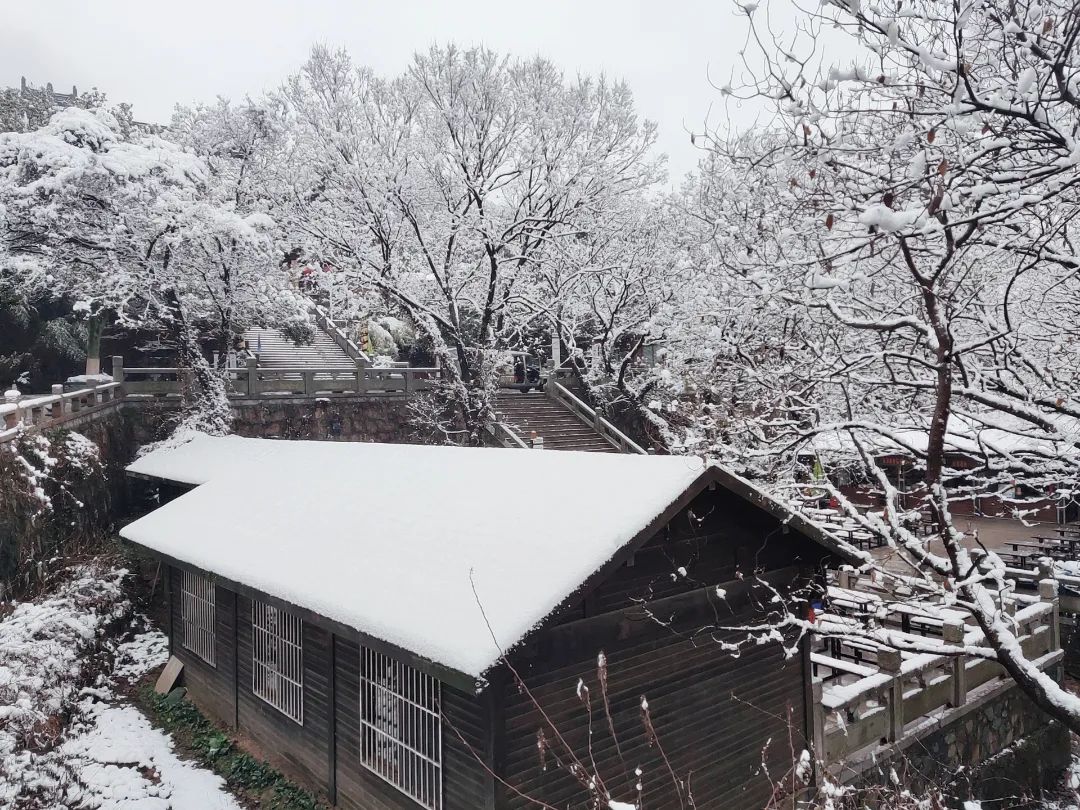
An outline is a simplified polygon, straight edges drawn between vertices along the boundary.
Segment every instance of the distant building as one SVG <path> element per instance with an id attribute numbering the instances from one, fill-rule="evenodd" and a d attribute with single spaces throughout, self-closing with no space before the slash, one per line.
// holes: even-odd
<path id="1" fill-rule="evenodd" d="M 51 82 L 47 83 L 44 88 L 35 88 L 29 84 L 25 76 L 21 77 L 20 91 L 24 95 L 33 90 L 45 93 L 52 98 L 57 106 L 70 106 L 76 103 L 79 95 L 76 85 L 73 85 L 70 94 L 56 92 Z"/>

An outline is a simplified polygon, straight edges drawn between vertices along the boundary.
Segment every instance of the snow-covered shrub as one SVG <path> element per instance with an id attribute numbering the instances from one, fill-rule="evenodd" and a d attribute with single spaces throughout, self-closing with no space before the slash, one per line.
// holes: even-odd
<path id="1" fill-rule="evenodd" d="M 121 583 L 127 572 L 101 564 L 70 568 L 61 584 L 48 597 L 20 604 L 0 622 L 0 807 L 53 806 L 52 802 L 35 805 L 32 801 L 60 788 L 69 778 L 60 764 L 40 760 L 41 755 L 59 744 L 68 717 L 80 696 L 80 689 L 92 678 L 95 653 L 100 651 L 110 625 L 131 612 L 131 604 L 123 597 Z"/>
<path id="2" fill-rule="evenodd" d="M 98 447 L 83 435 L 65 429 L 41 434 L 27 434 L 0 448 L 0 589 L 23 588 L 46 575 L 50 562 L 96 547 L 105 536 L 111 523 L 110 510 L 111 497 L 107 484 L 107 476 Z"/>

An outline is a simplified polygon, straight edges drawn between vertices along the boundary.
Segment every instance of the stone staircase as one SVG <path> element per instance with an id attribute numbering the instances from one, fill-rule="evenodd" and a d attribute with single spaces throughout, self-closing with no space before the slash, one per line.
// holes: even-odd
<path id="1" fill-rule="evenodd" d="M 617 448 L 562 404 L 542 392 L 522 393 L 516 390 L 503 390 L 496 395 L 495 408 L 498 419 L 524 442 L 529 443 L 534 434 L 543 438 L 544 449 L 619 453 Z"/>
<path id="2" fill-rule="evenodd" d="M 298 344 L 289 339 L 277 329 L 269 328 L 250 328 L 243 334 L 250 350 L 257 353 L 260 368 L 312 368 L 352 370 L 356 368 L 356 362 L 322 329 L 316 328 L 313 343 L 308 345 Z"/>

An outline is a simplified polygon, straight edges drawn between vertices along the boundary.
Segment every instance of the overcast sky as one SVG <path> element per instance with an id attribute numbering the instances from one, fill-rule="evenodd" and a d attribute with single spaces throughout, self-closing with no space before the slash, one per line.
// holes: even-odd
<path id="1" fill-rule="evenodd" d="M 724 85 L 743 42 L 745 21 L 728 0 L 548 0 L 538 3 L 515 0 L 380 0 L 185 0 L 167 3 L 148 0 L 34 0 L 6 4 L 0 17 L 0 85 L 17 85 L 21 75 L 37 86 L 51 81 L 57 89 L 99 87 L 113 101 L 131 101 L 138 120 L 167 123 L 174 103 L 211 100 L 217 95 L 238 98 L 274 87 L 302 64 L 313 42 L 346 46 L 355 60 L 389 76 L 403 70 L 413 52 L 435 43 L 481 44 L 516 55 L 544 54 L 568 72 L 606 73 L 627 80 L 634 91 L 641 114 L 659 123 L 660 149 L 669 155 L 672 180 L 693 168 L 698 158 L 687 131 L 701 131 L 705 121 L 727 117 L 725 103 L 709 79 Z M 734 120 L 749 120 L 749 113 L 731 109 Z"/>

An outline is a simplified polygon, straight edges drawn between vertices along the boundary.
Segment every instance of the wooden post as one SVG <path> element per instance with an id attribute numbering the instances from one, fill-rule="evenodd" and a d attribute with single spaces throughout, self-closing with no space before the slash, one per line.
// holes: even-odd
<path id="1" fill-rule="evenodd" d="M 247 393 L 249 397 L 254 397 L 259 393 L 258 378 L 258 360 L 254 357 L 250 357 L 246 359 L 247 382 Z"/>
<path id="2" fill-rule="evenodd" d="M 965 704 L 967 696 L 966 655 L 960 654 L 952 658 L 952 706 L 956 708 Z M 946 621 L 943 626 L 943 639 L 945 643 L 954 646 L 962 647 L 964 642 L 965 626 L 962 621 Z"/>
<path id="3" fill-rule="evenodd" d="M 849 590 L 852 589 L 855 583 L 855 576 L 853 571 L 847 568 L 842 568 L 837 573 L 837 580 L 839 587 Z"/>
<path id="4" fill-rule="evenodd" d="M 1050 652 L 1060 649 L 1059 605 L 1058 590 L 1058 582 L 1054 579 L 1044 579 L 1039 581 L 1039 595 L 1041 600 L 1051 604 L 1049 627 L 1050 632 L 1049 647 Z"/>
<path id="5" fill-rule="evenodd" d="M 903 682 L 901 672 L 902 657 L 900 651 L 888 649 L 878 651 L 877 656 L 878 667 L 882 672 L 892 675 L 892 680 L 888 687 L 889 694 L 888 701 L 889 724 L 888 729 L 888 740 L 893 743 L 902 737 L 904 725 L 903 700 Z"/>

